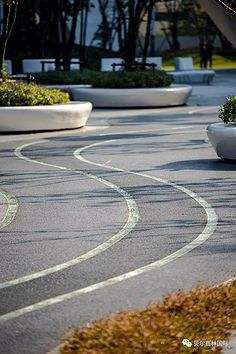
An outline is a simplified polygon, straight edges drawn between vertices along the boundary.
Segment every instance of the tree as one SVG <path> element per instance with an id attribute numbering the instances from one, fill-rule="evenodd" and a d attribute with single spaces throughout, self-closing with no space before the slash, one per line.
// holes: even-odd
<path id="1" fill-rule="evenodd" d="M 148 10 L 154 7 L 154 1 L 150 0 L 131 0 L 127 1 L 123 0 L 115 0 L 115 2 L 117 13 L 117 24 L 118 40 L 121 54 L 124 60 L 126 70 L 132 70 L 135 60 L 137 45 L 139 34 L 141 24 Z M 150 38 L 150 31 L 146 38 L 146 46 L 148 46 L 149 36 Z"/>
<path id="2" fill-rule="evenodd" d="M 153 18 L 153 14 L 155 2 L 155 0 L 150 0 L 147 9 L 147 22 L 145 38 L 144 44 L 143 55 L 142 61 L 143 65 L 145 64 L 147 59 L 148 51 L 150 45 L 151 33 L 151 29 Z"/>
<path id="3" fill-rule="evenodd" d="M 179 36 L 179 29 L 182 15 L 183 7 L 183 0 L 160 0 L 156 1 L 156 2 L 160 3 L 163 7 L 165 11 L 166 15 L 166 23 L 169 25 L 163 24 L 163 25 L 162 29 L 168 42 L 169 46 L 172 51 L 176 51 L 180 49 Z"/>
<path id="4" fill-rule="evenodd" d="M 94 36 L 93 41 L 96 40 L 100 40 L 100 46 L 104 51 L 107 49 L 112 50 L 112 48 L 114 40 L 114 34 L 116 27 L 116 21 L 115 17 L 116 15 L 116 11 L 114 5 L 114 1 L 106 0 L 98 0 L 99 9 L 101 17 L 101 22 Z"/>
<path id="5" fill-rule="evenodd" d="M 3 74 L 4 68 L 4 62 L 6 53 L 7 45 L 11 36 L 16 19 L 18 9 L 19 1 L 20 0 L 1 0 L 0 3 L 3 7 L 3 11 L 4 13 L 1 26 L 0 41 L 0 76 L 4 75 Z"/>
<path id="6" fill-rule="evenodd" d="M 56 0 L 54 6 L 53 13 L 54 17 L 53 21 L 55 26 L 56 32 L 57 49 L 56 54 L 56 65 L 57 69 L 61 68 L 60 60 L 62 59 L 62 66 L 64 70 L 70 70 L 70 63 L 75 43 L 79 14 L 81 15 L 80 20 L 84 26 L 84 9 L 88 10 L 88 1 L 84 0 Z M 81 45 L 83 43 L 85 34 L 82 30 L 83 28 L 81 25 L 80 30 Z"/>

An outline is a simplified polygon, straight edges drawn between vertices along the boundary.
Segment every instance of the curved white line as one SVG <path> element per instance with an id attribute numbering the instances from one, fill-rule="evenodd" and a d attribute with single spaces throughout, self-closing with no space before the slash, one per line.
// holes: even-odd
<path id="1" fill-rule="evenodd" d="M 7 209 L 4 216 L 0 222 L 0 230 L 4 228 L 10 224 L 14 219 L 16 215 L 18 208 L 18 203 L 16 198 L 6 191 L 1 189 L 0 190 L 0 194 L 4 200 L 5 200 L 7 205 Z"/>
<path id="2" fill-rule="evenodd" d="M 74 154 L 76 158 L 77 158 L 84 162 L 112 170 L 124 172 L 152 179 L 178 189 L 189 196 L 196 201 L 199 205 L 203 207 L 206 213 L 207 219 L 207 223 L 201 234 L 199 235 L 191 242 L 175 252 L 159 260 L 137 269 L 92 285 L 84 288 L 80 289 L 48 299 L 14 311 L 8 313 L 4 315 L 0 316 L 0 321 L 4 322 L 21 316 L 34 311 L 46 308 L 46 307 L 69 300 L 84 294 L 103 288 L 107 286 L 116 284 L 120 282 L 159 268 L 183 256 L 205 242 L 213 233 L 217 226 L 218 218 L 215 212 L 209 203 L 192 191 L 186 188 L 166 180 L 145 174 L 132 171 L 128 171 L 115 167 L 107 166 L 87 160 L 80 155 L 81 152 L 91 147 L 114 141 L 114 140 L 92 144 L 89 146 L 76 150 Z"/>
<path id="3" fill-rule="evenodd" d="M 116 185 L 106 180 L 91 174 L 78 171 L 64 167 L 33 160 L 23 156 L 21 152 L 23 148 L 39 143 L 46 142 L 46 140 L 41 140 L 33 143 L 25 144 L 15 149 L 16 156 L 24 160 L 29 162 L 33 162 L 38 164 L 56 168 L 63 170 L 70 171 L 77 174 L 81 174 L 89 178 L 99 182 L 114 190 L 121 195 L 124 199 L 127 205 L 128 211 L 128 217 L 126 222 L 122 229 L 118 232 L 109 238 L 108 240 L 89 251 L 75 258 L 68 261 L 52 267 L 15 279 L 0 283 L 0 289 L 2 289 L 20 284 L 61 271 L 68 268 L 94 257 L 110 248 L 129 234 L 133 230 L 137 223 L 139 218 L 139 213 L 137 205 L 132 196 L 124 190 Z"/>

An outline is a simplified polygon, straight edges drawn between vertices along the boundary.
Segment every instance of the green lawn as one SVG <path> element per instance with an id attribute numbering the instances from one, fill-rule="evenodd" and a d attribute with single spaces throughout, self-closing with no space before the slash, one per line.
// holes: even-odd
<path id="1" fill-rule="evenodd" d="M 217 54 L 213 54 L 213 69 L 236 69 L 236 57 L 224 55 Z M 198 52 L 181 52 L 174 55 L 177 56 L 189 56 L 193 57 L 194 62 L 194 66 L 196 69 L 201 67 L 200 66 L 200 56 Z M 164 59 L 164 69 L 167 70 L 173 70 L 174 68 L 173 57 L 168 57 L 170 58 Z"/>

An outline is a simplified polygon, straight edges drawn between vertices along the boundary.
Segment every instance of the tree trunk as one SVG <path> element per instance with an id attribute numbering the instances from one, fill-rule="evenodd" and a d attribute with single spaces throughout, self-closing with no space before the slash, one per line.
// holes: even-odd
<path id="1" fill-rule="evenodd" d="M 18 7 L 18 0 L 14 1 L 16 2 L 10 2 L 7 6 L 7 14 L 4 20 L 4 24 L 3 31 L 2 35 L 0 39 L 0 75 L 1 77 L 4 70 L 4 63 L 6 52 L 8 42 L 12 33 L 12 32 L 16 19 Z"/>
<path id="2" fill-rule="evenodd" d="M 153 18 L 153 14 L 154 0 L 151 0 L 149 4 L 147 16 L 147 25 L 145 38 L 143 54 L 142 63 L 145 69 L 146 60 L 147 62 L 148 51 L 150 44 L 151 26 Z"/>

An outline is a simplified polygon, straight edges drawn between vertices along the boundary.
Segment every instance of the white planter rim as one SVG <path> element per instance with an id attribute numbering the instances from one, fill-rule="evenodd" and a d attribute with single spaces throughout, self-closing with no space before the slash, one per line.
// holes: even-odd
<path id="1" fill-rule="evenodd" d="M 83 105 L 90 102 L 71 101 L 67 103 L 54 104 L 52 105 L 43 105 L 25 106 L 0 106 L 0 110 L 14 110 L 12 109 L 20 110 L 24 109 L 25 110 L 37 110 L 59 108 L 63 108 L 68 109 L 68 106 Z"/>
<path id="2" fill-rule="evenodd" d="M 89 102 L 72 102 L 65 104 L 61 104 L 41 106 L 20 106 L 0 107 L 0 132 L 7 132 L 48 131 L 52 130 L 75 129 L 85 126 L 92 109 L 92 104 Z"/>
<path id="3" fill-rule="evenodd" d="M 88 88 L 71 88 L 71 93 L 74 100 L 79 100 L 79 99 L 91 101 L 94 107 L 101 108 L 135 108 L 144 107 L 148 108 L 155 107 L 159 107 L 178 106 L 186 104 L 188 98 L 192 90 L 192 86 L 188 85 L 172 85 L 168 87 L 148 88 L 98 88 L 94 87 Z"/>

